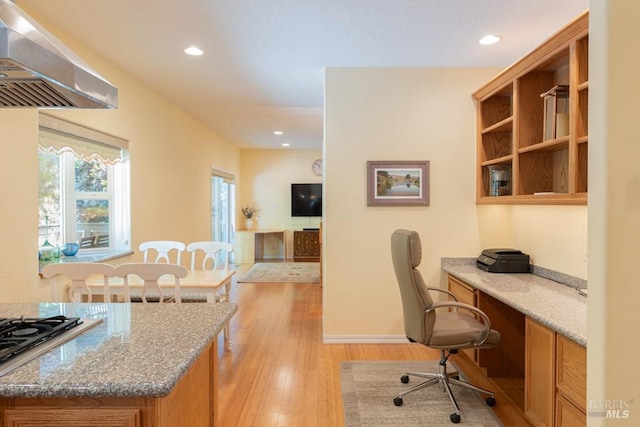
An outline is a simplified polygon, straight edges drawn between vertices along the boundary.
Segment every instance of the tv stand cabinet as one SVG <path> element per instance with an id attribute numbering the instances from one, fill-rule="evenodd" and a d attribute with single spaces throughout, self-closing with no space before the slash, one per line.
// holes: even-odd
<path id="1" fill-rule="evenodd" d="M 294 247 L 294 252 L 293 257 L 294 261 L 307 261 L 316 262 L 320 261 L 320 234 L 319 230 L 305 230 L 301 231 L 294 231 L 293 241 Z"/>

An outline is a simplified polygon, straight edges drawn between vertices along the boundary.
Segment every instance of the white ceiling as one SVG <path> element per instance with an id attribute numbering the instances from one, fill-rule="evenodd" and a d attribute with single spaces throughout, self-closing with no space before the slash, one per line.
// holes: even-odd
<path id="1" fill-rule="evenodd" d="M 324 67 L 449 67 L 508 66 L 589 7 L 589 0 L 189 0 L 179 2 L 175 0 L 18 0 L 17 4 L 33 15 L 41 16 L 148 85 L 231 141 L 243 148 L 279 148 L 284 140 L 294 148 L 321 148 L 322 140 Z M 489 33 L 502 35 L 503 42 L 489 47 L 478 45 L 478 38 Z M 188 57 L 182 50 L 195 44 L 206 52 L 202 57 Z M 274 130 L 283 130 L 284 136 L 274 136 Z"/>

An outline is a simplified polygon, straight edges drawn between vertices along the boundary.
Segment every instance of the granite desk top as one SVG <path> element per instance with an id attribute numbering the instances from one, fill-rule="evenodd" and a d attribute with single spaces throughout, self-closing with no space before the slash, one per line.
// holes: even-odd
<path id="1" fill-rule="evenodd" d="M 532 274 L 521 273 L 517 274 L 491 273 L 480 270 L 473 264 L 466 262 L 456 263 L 443 259 L 442 269 L 473 287 L 501 301 L 549 328 L 586 347 L 587 343 L 587 298 L 579 294 L 575 288 Z"/>
<path id="2" fill-rule="evenodd" d="M 45 317 L 59 315 L 89 319 L 103 319 L 100 323 L 67 342 L 32 360 L 0 378 L 0 397 L 162 397 L 168 395 L 194 362 L 210 345 L 237 310 L 237 305 L 230 303 L 202 304 L 140 304 L 110 303 L 75 304 L 67 303 L 14 304 L 4 303 L 0 305 L 0 317 Z"/>

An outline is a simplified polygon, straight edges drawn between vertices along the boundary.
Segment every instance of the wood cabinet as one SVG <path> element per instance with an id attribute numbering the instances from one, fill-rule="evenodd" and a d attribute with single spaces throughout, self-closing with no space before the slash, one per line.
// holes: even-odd
<path id="1" fill-rule="evenodd" d="M 527 317 L 526 322 L 526 360 L 525 383 L 525 416 L 534 426 L 552 426 L 561 427 L 586 425 L 586 349 L 582 346 L 534 321 Z"/>
<path id="2" fill-rule="evenodd" d="M 510 396 L 514 401 L 523 403 L 522 409 L 527 420 L 535 426 L 544 426 L 569 427 L 586 425 L 586 348 L 536 321 L 505 303 L 461 280 L 448 274 L 448 289 L 456 295 L 458 300 L 475 306 L 488 315 L 493 328 L 501 333 L 501 343 L 494 349 L 477 349 L 470 358 L 495 381 L 509 379 Z"/>
<path id="3" fill-rule="evenodd" d="M 473 94 L 477 107 L 477 204 L 501 203 L 508 204 L 587 204 L 588 126 L 588 12 L 586 12 L 526 56 L 509 67 Z M 541 95 L 558 86 L 568 89 L 568 104 L 566 112 L 552 118 L 555 132 L 544 131 L 549 121 L 545 119 L 545 101 Z"/>
<path id="4" fill-rule="evenodd" d="M 303 231 L 294 231 L 294 256 L 293 254 L 294 261 L 320 261 L 320 235 L 319 230 L 305 230 Z"/>
<path id="5" fill-rule="evenodd" d="M 586 425 L 586 379 L 587 375 L 586 356 L 586 349 L 578 344 L 561 335 L 557 335 L 556 346 L 556 386 L 557 390 L 556 405 L 556 426 L 582 426 Z"/>
<path id="6" fill-rule="evenodd" d="M 554 418 L 555 386 L 555 333 L 527 317 L 525 323 L 525 396 L 524 413 L 528 420 L 535 426 L 553 426 Z"/>
<path id="7" fill-rule="evenodd" d="M 41 425 L 51 427 L 64 427 L 98 425 L 106 427 L 196 427 L 213 427 L 218 425 L 217 401 L 218 397 L 217 378 L 217 345 L 215 341 L 194 363 L 177 385 L 167 396 L 154 398 L 146 397 L 48 398 L 0 398 L 0 427 L 12 427 Z"/>

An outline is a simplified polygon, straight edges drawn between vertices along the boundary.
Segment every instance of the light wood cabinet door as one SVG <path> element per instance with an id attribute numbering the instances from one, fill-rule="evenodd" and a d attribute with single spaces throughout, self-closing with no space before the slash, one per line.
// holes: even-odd
<path id="1" fill-rule="evenodd" d="M 524 412 L 528 420 L 535 426 L 553 426 L 554 420 L 555 386 L 555 333 L 527 317 L 525 323 L 525 399 Z"/>
<path id="2" fill-rule="evenodd" d="M 566 399 L 560 395 L 558 395 L 556 401 L 556 427 L 582 427 L 586 426 L 586 414 Z"/>
<path id="3" fill-rule="evenodd" d="M 556 381 L 558 393 L 560 393 L 583 412 L 586 412 L 586 377 L 587 373 L 586 358 L 586 349 L 582 346 L 561 335 L 558 335 L 556 345 Z"/>

